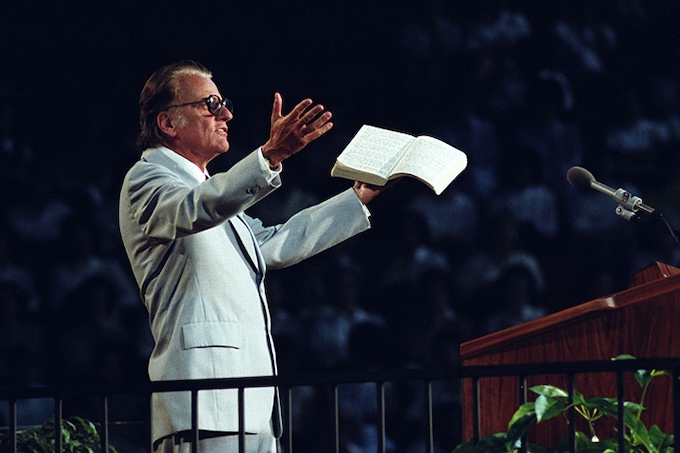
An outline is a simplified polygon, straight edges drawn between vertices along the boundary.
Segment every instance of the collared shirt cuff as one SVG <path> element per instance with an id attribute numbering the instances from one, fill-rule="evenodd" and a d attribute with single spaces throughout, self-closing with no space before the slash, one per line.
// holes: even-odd
<path id="1" fill-rule="evenodd" d="M 277 177 L 281 173 L 282 169 L 282 164 L 279 164 L 276 168 L 272 168 L 267 160 L 264 156 L 262 149 L 262 147 L 260 147 L 258 152 L 260 165 L 262 169 L 270 173 L 270 178 L 268 178 L 270 181 Z"/>

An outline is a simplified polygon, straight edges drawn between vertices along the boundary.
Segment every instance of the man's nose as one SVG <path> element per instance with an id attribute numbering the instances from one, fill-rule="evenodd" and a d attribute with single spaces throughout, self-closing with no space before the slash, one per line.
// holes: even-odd
<path id="1" fill-rule="evenodd" d="M 227 122 L 232 120 L 234 116 L 232 112 L 227 108 L 226 107 L 222 107 L 216 116 L 217 119 L 226 121 Z"/>

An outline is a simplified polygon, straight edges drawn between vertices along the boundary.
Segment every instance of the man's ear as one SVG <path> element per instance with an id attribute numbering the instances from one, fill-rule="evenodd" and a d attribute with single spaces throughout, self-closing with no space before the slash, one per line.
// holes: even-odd
<path id="1" fill-rule="evenodd" d="M 161 132 L 167 136 L 174 137 L 177 132 L 177 125 L 175 120 L 167 111 L 162 111 L 157 115 L 156 120 L 157 126 Z"/>

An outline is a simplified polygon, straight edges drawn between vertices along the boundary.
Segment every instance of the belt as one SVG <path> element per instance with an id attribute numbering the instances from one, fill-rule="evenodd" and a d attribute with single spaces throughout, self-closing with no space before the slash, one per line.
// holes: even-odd
<path id="1" fill-rule="evenodd" d="M 154 451 L 167 439 L 172 438 L 174 445 L 178 445 L 183 442 L 186 443 L 193 441 L 193 432 L 189 430 L 185 430 L 165 436 L 154 441 L 153 446 Z M 237 432 L 212 431 L 204 430 L 199 430 L 199 440 L 207 439 L 216 437 L 233 435 L 237 435 Z"/>

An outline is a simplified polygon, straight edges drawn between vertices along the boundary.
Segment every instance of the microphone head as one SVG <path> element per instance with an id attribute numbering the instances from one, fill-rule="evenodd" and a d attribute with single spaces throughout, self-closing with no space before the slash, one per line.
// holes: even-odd
<path id="1" fill-rule="evenodd" d="M 595 178 L 589 171 L 582 167 L 574 166 L 569 169 L 566 176 L 569 183 L 576 187 L 580 189 L 588 189 L 591 187 L 591 183 L 595 182 Z"/>

